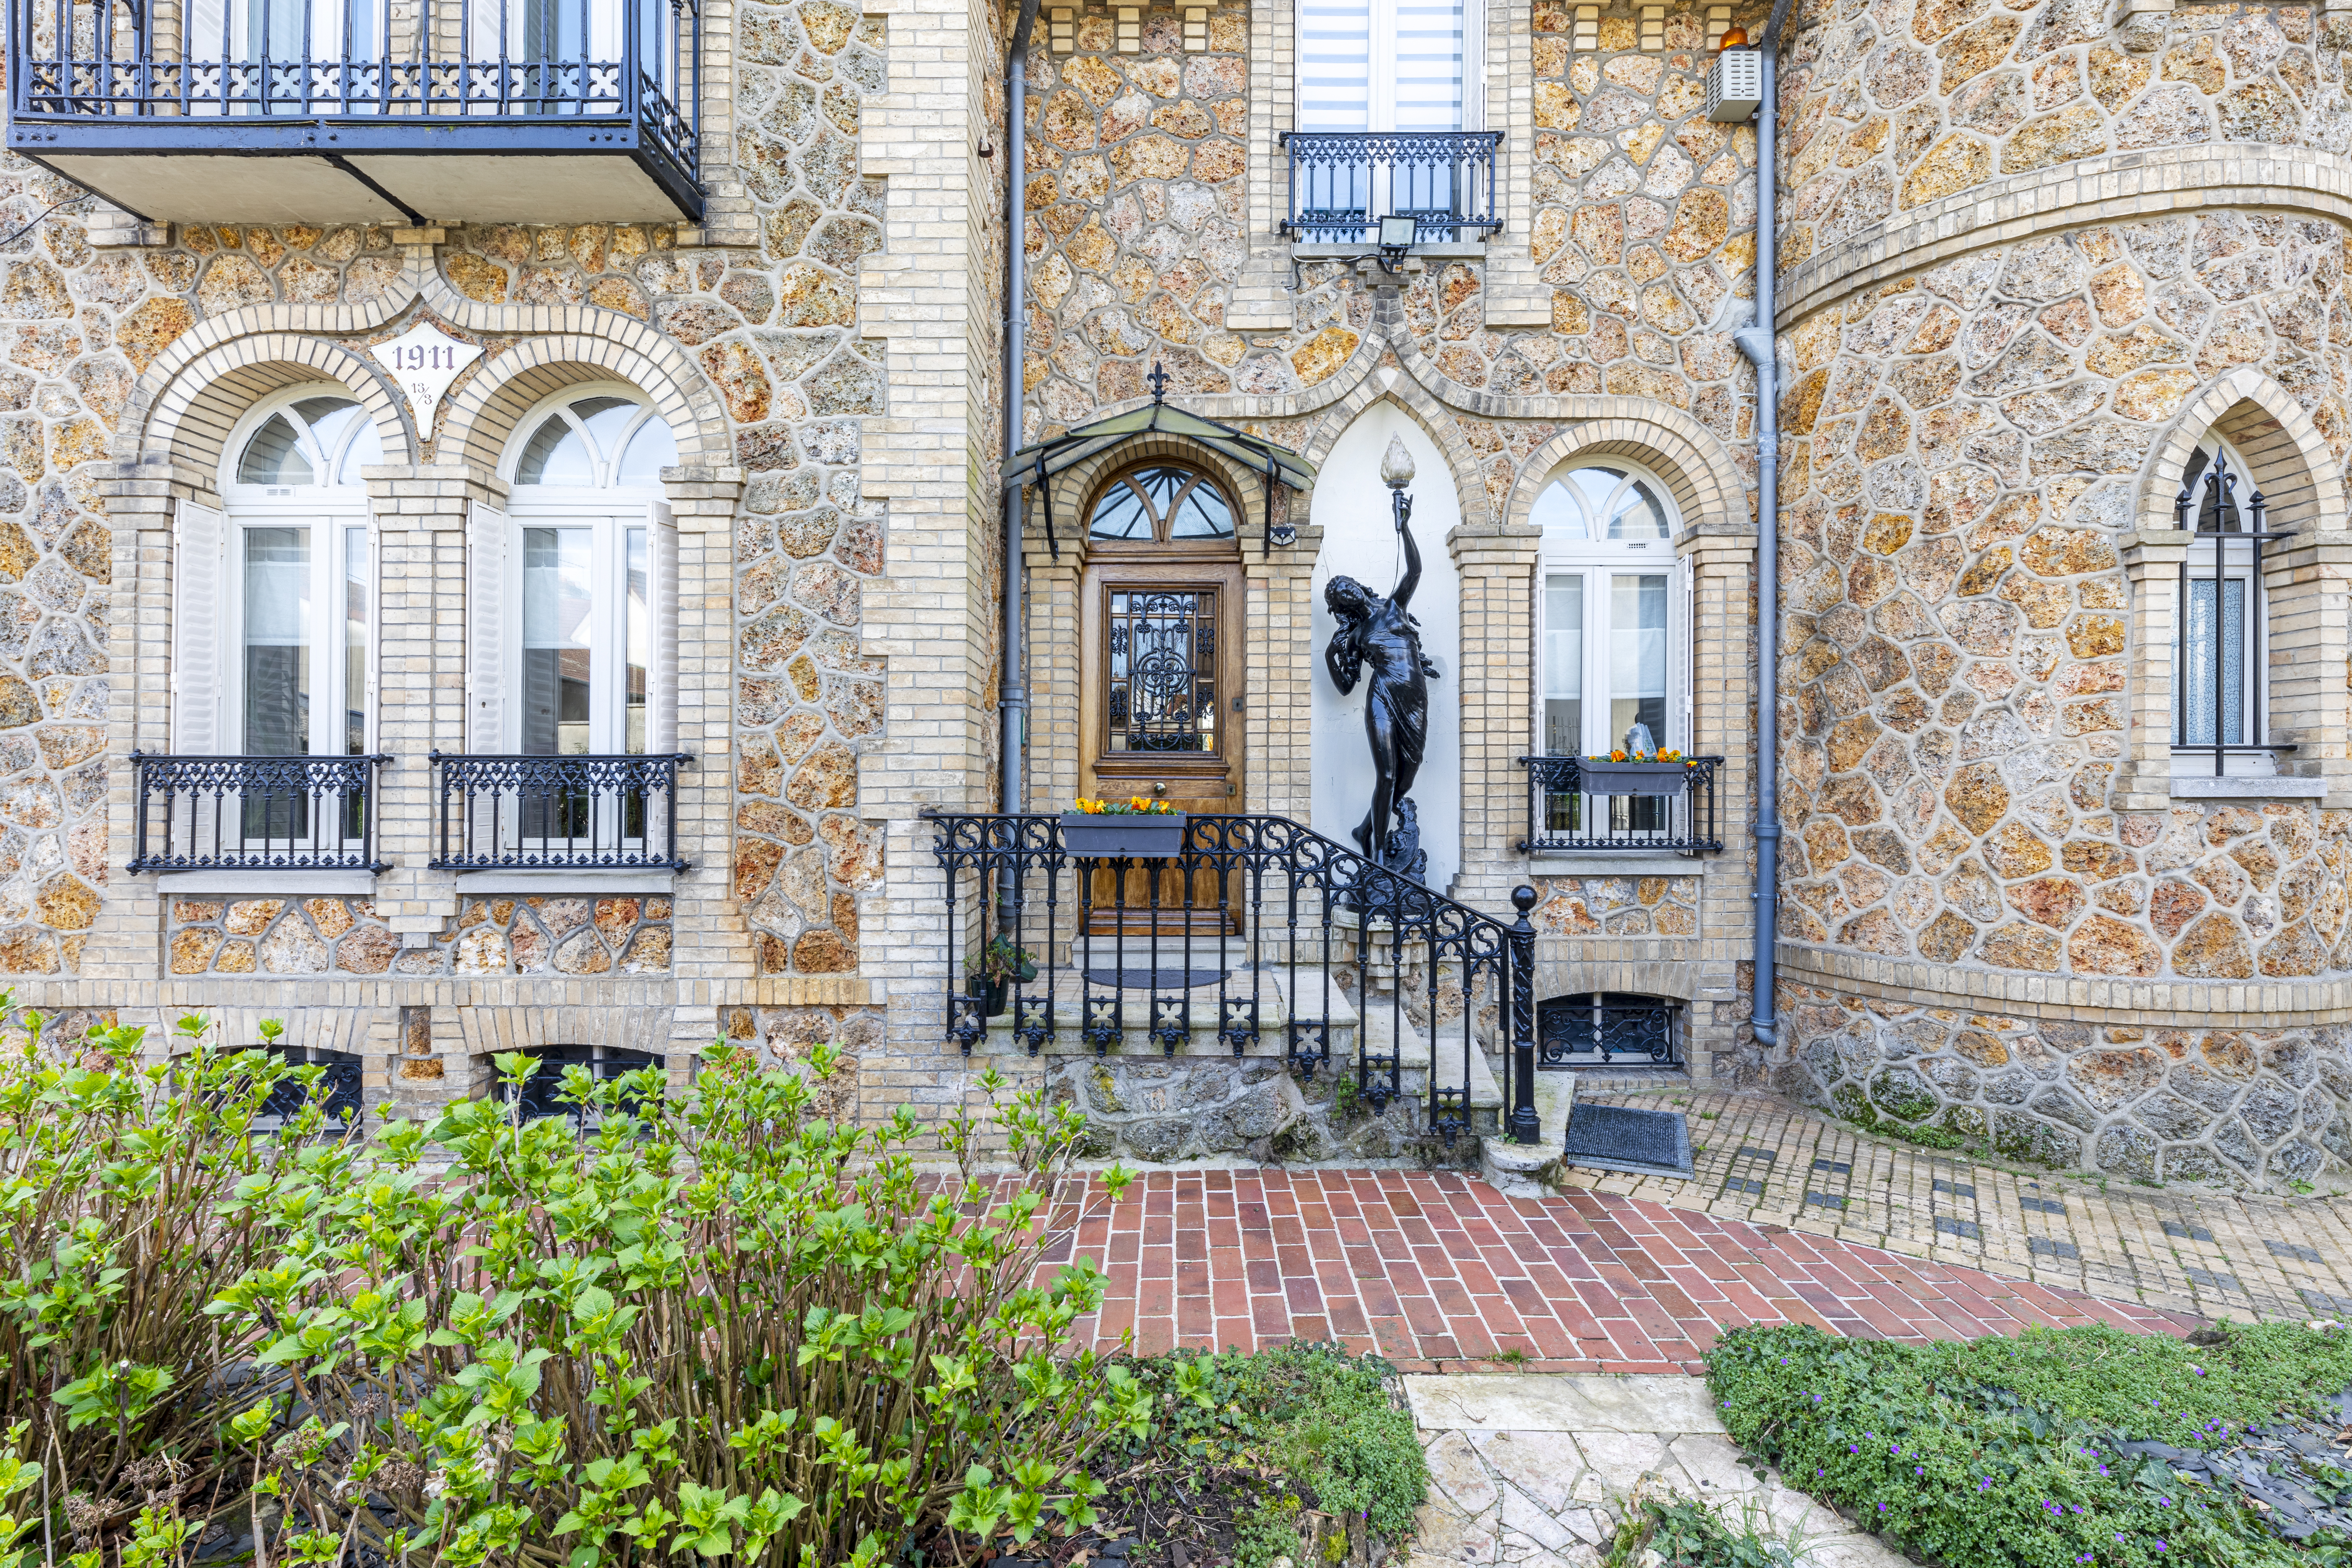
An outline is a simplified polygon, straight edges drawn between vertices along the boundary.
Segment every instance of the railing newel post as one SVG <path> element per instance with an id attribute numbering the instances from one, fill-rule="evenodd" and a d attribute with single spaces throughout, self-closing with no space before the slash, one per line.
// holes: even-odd
<path id="1" fill-rule="evenodd" d="M 1529 916 L 1539 897 L 1532 885 L 1522 884 L 1514 889 L 1511 900 L 1519 915 L 1508 933 L 1508 1013 L 1512 1036 L 1513 1085 L 1509 1131 L 1513 1141 L 1523 1145 L 1535 1145 L 1541 1138 L 1540 1120 L 1534 1100 L 1534 1077 L 1536 1067 L 1534 974 L 1536 933 Z"/>

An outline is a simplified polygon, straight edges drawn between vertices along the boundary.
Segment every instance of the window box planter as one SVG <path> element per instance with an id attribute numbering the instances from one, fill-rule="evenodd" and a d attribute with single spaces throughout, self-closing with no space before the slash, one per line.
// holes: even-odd
<path id="1" fill-rule="evenodd" d="M 1063 847 L 1071 855 L 1092 858 L 1170 858 L 1181 854 L 1186 837 L 1189 814 L 1147 815 L 1098 815 L 1066 812 L 1061 817 Z"/>
<path id="2" fill-rule="evenodd" d="M 1583 793 L 1604 795 L 1669 795 L 1684 794 L 1689 771 L 1685 762 L 1645 763 L 1601 761 L 1585 761 L 1580 763 Z"/>

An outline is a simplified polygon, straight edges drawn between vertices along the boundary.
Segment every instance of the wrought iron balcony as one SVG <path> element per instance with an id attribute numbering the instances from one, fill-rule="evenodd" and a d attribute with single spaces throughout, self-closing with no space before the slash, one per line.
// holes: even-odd
<path id="1" fill-rule="evenodd" d="M 1290 206 L 1282 232 L 1303 242 L 1370 246 L 1374 243 L 1382 216 L 1411 216 L 1416 220 L 1416 244 L 1455 243 L 1480 237 L 1502 226 L 1496 205 L 1496 170 L 1501 134 L 1494 132 L 1290 132 L 1283 136 L 1290 164 Z"/>
<path id="2" fill-rule="evenodd" d="M 375 849 L 377 773 L 389 756 L 191 756 L 133 752 L 137 814 L 131 872 L 214 871 L 377 872 L 385 868 Z"/>
<path id="3" fill-rule="evenodd" d="M 1529 831 L 1516 846 L 1523 853 L 1674 851 L 1692 857 L 1723 850 L 1717 799 L 1717 778 L 1723 761 L 1720 756 L 1693 758 L 1672 793 L 1617 793 L 1628 781 L 1589 778 L 1585 758 L 1539 754 L 1517 759 L 1529 770 Z"/>
<path id="4" fill-rule="evenodd" d="M 1532 889 L 1521 889 L 1516 924 L 1473 909 L 1376 866 L 1352 850 L 1282 816 L 1194 815 L 1167 826 L 1165 845 L 1108 857 L 1083 853 L 1087 828 L 1125 838 L 1156 819 L 1098 817 L 1073 831 L 1055 816 L 942 815 L 934 818 L 947 915 L 939 967 L 911 984 L 935 985 L 942 1037 L 966 1052 L 1270 1056 L 1309 1079 L 1328 1067 L 1351 1079 L 1360 1101 L 1377 1110 L 1412 1104 L 1420 1130 L 1445 1140 L 1505 1129 L 1522 1143 L 1537 1142 Z"/>
<path id="5" fill-rule="evenodd" d="M 261 223 L 671 221 L 698 216 L 699 17 L 697 0 L 10 0 L 8 146 L 150 220 Z"/>
<path id="6" fill-rule="evenodd" d="M 455 870 L 680 870 L 688 865 L 677 853 L 676 812 L 677 770 L 689 755 L 457 755 L 434 752 L 430 757 L 438 771 L 436 847 L 430 868 Z"/>

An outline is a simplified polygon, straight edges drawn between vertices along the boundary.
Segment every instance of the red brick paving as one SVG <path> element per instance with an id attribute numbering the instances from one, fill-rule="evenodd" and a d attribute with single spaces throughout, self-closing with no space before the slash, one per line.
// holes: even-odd
<path id="1" fill-rule="evenodd" d="M 1753 1322 L 1802 1321 L 1853 1338 L 1949 1339 L 2015 1332 L 2029 1325 L 2106 1323 L 2140 1331 L 2185 1330 L 2199 1319 L 1786 1230 L 1587 1190 L 1537 1200 L 1507 1198 L 1484 1183 L 1452 1173 L 1211 1170 L 1140 1175 L 1114 1206 L 1097 1186 L 1074 1237 L 1056 1256 L 1088 1256 L 1110 1279 L 1101 1312 L 1076 1327 L 1108 1350 L 1130 1328 L 1140 1354 L 1179 1347 L 1253 1349 L 1286 1341 L 1335 1339 L 1358 1351 L 1377 1351 L 1413 1371 L 1517 1349 L 1528 1371 L 1691 1372 L 1721 1329 Z"/>

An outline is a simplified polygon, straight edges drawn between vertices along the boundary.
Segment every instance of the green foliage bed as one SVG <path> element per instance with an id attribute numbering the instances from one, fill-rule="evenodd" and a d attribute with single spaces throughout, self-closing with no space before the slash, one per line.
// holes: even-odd
<path id="1" fill-rule="evenodd" d="M 2326 1530 L 2300 1543 L 2282 1539 L 2238 1489 L 2201 1483 L 2158 1458 L 2120 1455 L 2118 1444 L 2152 1438 L 2181 1449 L 2220 1451 L 2242 1439 L 2246 1427 L 2294 1420 L 2337 1425 L 2334 1398 L 2352 1387 L 2352 1333 L 2278 1323 L 2231 1327 L 2220 1343 L 2200 1347 L 2168 1337 L 2088 1328 L 1927 1346 L 1836 1339 L 1807 1327 L 1734 1330 L 1708 1355 L 1708 1380 L 1733 1438 L 1799 1486 L 1928 1559 L 1971 1568 L 2082 1568 L 2093 1564 L 2156 1568 L 2210 1563 L 2264 1568 L 2341 1568 L 2352 1560 L 2352 1539 Z M 2309 1462 L 2300 1482 L 2322 1497 L 2352 1492 L 2350 1459 Z"/>

